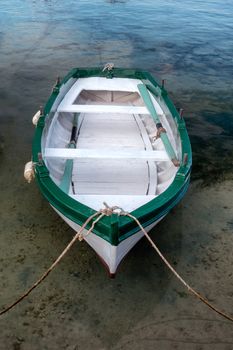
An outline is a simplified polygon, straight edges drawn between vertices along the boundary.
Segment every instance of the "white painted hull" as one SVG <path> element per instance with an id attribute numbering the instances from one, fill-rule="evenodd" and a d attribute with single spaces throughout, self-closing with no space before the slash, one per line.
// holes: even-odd
<path id="1" fill-rule="evenodd" d="M 114 276 L 121 261 L 134 246 L 143 236 L 143 232 L 141 230 L 136 233 L 128 238 L 124 240 L 117 246 L 112 245 L 108 242 L 95 234 L 91 232 L 84 239 L 94 250 L 100 258 L 101 260 L 107 268 L 109 272 L 110 276 Z M 53 206 L 53 208 L 68 225 L 77 232 L 80 228 L 80 226 L 66 217 L 56 209 Z M 161 218 L 145 228 L 148 233 L 155 225 L 164 218 Z M 88 230 L 84 230 L 84 236 L 87 231 Z"/>
<path id="2" fill-rule="evenodd" d="M 142 223 L 156 220 L 144 229 L 148 231 L 156 225 L 183 196 L 182 186 L 185 191 L 188 171 L 187 162 L 183 164 L 183 156 L 191 153 L 183 121 L 168 104 L 165 90 L 151 80 L 148 75 L 129 72 L 129 77 L 114 76 L 109 79 L 100 71 L 101 77 L 90 74 L 84 70 L 82 74 L 78 71 L 70 78 L 56 88 L 53 94 L 53 103 L 50 108 L 51 100 L 44 110 L 49 114 L 41 116 L 37 126 L 37 136 L 35 140 L 33 158 L 37 180 L 43 193 L 58 214 L 78 233 L 80 227 L 75 221 L 82 223 L 94 211 L 98 212 L 105 202 L 110 207 L 118 207 L 129 213 L 137 211 Z M 114 275 L 123 258 L 144 235 L 141 230 L 123 240 L 116 246 L 118 232 L 117 221 L 106 220 L 106 225 L 100 222 L 95 231 L 87 235 L 84 239 L 95 251 L 107 267 L 110 275 Z M 120 235 L 135 223 L 122 219 Z"/>

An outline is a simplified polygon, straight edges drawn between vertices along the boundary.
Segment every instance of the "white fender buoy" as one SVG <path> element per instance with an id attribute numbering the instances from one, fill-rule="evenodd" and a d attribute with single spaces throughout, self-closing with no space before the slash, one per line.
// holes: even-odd
<path id="1" fill-rule="evenodd" d="M 34 166 L 32 161 L 30 161 L 25 164 L 24 172 L 24 176 L 25 180 L 29 183 L 34 179 L 35 175 L 34 170 Z"/>
<path id="2" fill-rule="evenodd" d="M 41 110 L 38 110 L 34 116 L 33 115 L 32 121 L 33 125 L 37 126 L 38 121 L 41 115 Z"/>

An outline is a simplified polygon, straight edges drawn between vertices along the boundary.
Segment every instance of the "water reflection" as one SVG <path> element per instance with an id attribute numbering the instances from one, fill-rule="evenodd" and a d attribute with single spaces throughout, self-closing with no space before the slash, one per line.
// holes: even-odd
<path id="1" fill-rule="evenodd" d="M 125 3 L 130 0 L 104 0 L 108 3 L 114 4 L 117 3 Z"/>
<path id="2" fill-rule="evenodd" d="M 216 137 L 213 126 L 218 118 L 213 115 L 227 113 L 227 118 L 221 118 L 221 128 L 230 124 L 227 120 L 232 120 L 231 111 L 231 102 L 233 66 L 232 54 L 233 46 L 231 35 L 233 25 L 230 20 L 233 10 L 227 1 L 223 8 L 218 1 L 211 1 L 194 3 L 189 1 L 181 5 L 178 1 L 168 2 L 147 0 L 143 3 L 137 0 L 133 2 L 123 1 L 97 0 L 91 3 L 87 0 L 59 2 L 55 0 L 47 1 L 23 2 L 16 0 L 10 2 L 3 0 L 1 4 L 0 18 L 2 23 L 0 35 L 1 57 L 0 66 L 4 83 L 0 88 L 0 98 L 4 106 L 0 112 L 5 119 L 3 110 L 9 110 L 13 99 L 26 108 L 44 103 L 47 91 L 57 75 L 64 75 L 73 66 L 104 66 L 105 62 L 113 61 L 116 66 L 145 68 L 160 78 L 166 78 L 168 90 L 173 93 L 175 102 L 185 107 L 188 126 L 195 145 L 194 153 L 198 154 L 200 139 L 213 138 L 213 144 L 206 153 L 206 157 L 216 157 Z M 40 97 L 32 91 L 32 83 L 41 91 Z M 232 152 L 232 146 L 229 139 L 225 140 L 228 145 L 228 152 Z M 208 121 L 205 114 L 207 104 L 209 113 Z M 223 135 L 219 134 L 218 139 L 221 144 Z M 22 99 L 22 85 L 24 89 L 24 98 Z M 109 6 L 117 2 L 119 6 Z M 225 104 L 220 104 L 223 97 Z M 218 163 L 222 158 L 215 159 Z M 27 115 L 26 109 L 23 115 Z"/>

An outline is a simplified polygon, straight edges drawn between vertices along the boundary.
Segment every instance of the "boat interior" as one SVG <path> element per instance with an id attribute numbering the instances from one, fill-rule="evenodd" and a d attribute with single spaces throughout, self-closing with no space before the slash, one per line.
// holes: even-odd
<path id="1" fill-rule="evenodd" d="M 117 82 L 117 87 L 113 85 L 112 79 L 109 87 L 104 77 L 106 87 L 95 79 L 87 78 L 89 84 L 85 84 L 85 79 L 79 79 L 72 87 L 57 106 L 52 119 L 48 121 L 42 140 L 43 157 L 53 180 L 59 187 L 64 178 L 68 163 L 71 169 L 68 178 L 69 183 L 67 193 L 76 200 L 96 210 L 102 209 L 104 201 L 110 206 L 117 205 L 130 212 L 152 200 L 166 190 L 172 182 L 178 169 L 169 158 L 160 137 L 156 137 L 157 133 L 156 124 L 149 113 L 137 89 L 137 84 L 142 82 L 135 80 L 122 88 L 122 82 Z M 178 156 L 181 148 L 179 136 L 174 127 L 175 123 L 171 125 L 167 117 L 167 111 L 163 110 L 158 100 L 153 97 L 153 101 L 156 111 L 174 149 Z M 77 118 L 77 123 L 75 139 L 75 147 L 69 148 L 71 134 L 74 123 L 74 114 Z"/>

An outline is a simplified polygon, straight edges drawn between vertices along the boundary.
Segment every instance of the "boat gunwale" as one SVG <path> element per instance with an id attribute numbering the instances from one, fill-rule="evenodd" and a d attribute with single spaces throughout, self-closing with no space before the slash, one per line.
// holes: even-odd
<path id="1" fill-rule="evenodd" d="M 154 87 L 165 103 L 176 123 L 182 146 L 182 160 L 187 153 L 188 157 L 187 165 L 181 164 L 173 181 L 165 191 L 154 199 L 133 211 L 132 214 L 138 218 L 144 227 L 165 215 L 172 209 L 183 196 L 187 189 L 191 170 L 192 162 L 191 147 L 184 120 L 177 111 L 173 103 L 168 96 L 167 92 L 163 86 L 160 86 L 150 73 L 140 70 L 114 68 L 113 72 L 104 72 L 99 68 L 75 68 L 66 75 L 62 81 L 55 86 L 45 106 L 43 115 L 41 116 L 37 125 L 33 142 L 32 159 L 35 165 L 36 178 L 40 189 L 42 193 L 49 202 L 53 206 L 64 215 L 81 226 L 88 217 L 97 211 L 75 200 L 61 190 L 53 181 L 49 176 L 49 171 L 40 157 L 41 151 L 41 139 L 46 119 L 49 114 L 62 86 L 71 78 L 100 77 L 112 78 L 113 76 L 135 79 L 141 79 L 144 84 L 148 85 L 148 81 Z M 114 245 L 115 245 L 137 232 L 138 229 L 134 221 L 128 217 L 121 217 L 120 220 L 116 214 L 111 217 L 104 217 L 96 226 L 93 232 Z"/>

